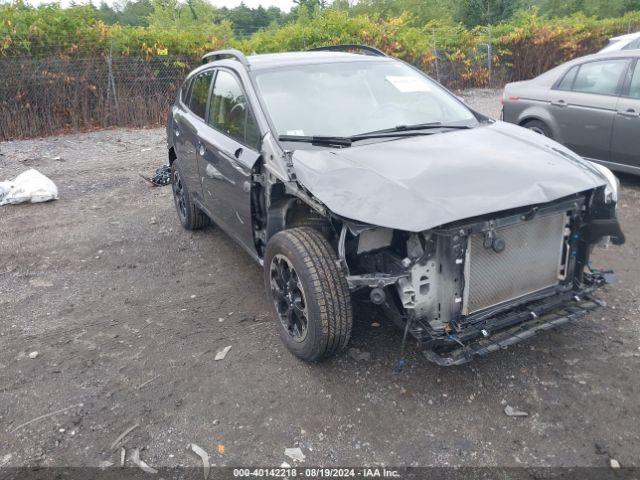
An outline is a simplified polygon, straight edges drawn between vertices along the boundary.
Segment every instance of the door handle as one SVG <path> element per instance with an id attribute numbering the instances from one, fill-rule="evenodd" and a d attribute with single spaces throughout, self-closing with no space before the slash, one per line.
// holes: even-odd
<path id="1" fill-rule="evenodd" d="M 551 101 L 551 105 L 559 107 L 566 107 L 567 105 L 567 103 L 563 100 L 562 99 L 555 101 Z"/>
<path id="2" fill-rule="evenodd" d="M 618 111 L 617 114 L 628 118 L 636 118 L 640 117 L 640 115 L 635 109 L 631 108 L 630 108 L 625 111 Z"/>

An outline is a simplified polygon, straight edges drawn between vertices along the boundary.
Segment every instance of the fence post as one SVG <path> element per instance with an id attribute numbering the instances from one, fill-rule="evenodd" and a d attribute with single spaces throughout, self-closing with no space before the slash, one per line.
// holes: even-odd
<path id="1" fill-rule="evenodd" d="M 491 24 L 489 24 L 488 29 L 488 87 L 491 88 L 492 84 L 492 29 Z"/>
<path id="2" fill-rule="evenodd" d="M 107 60 L 108 70 L 107 100 L 107 108 L 111 107 L 109 99 L 111 94 L 113 95 L 113 99 L 116 111 L 116 120 L 120 119 L 119 118 L 119 108 L 113 72 L 112 61 L 112 46 L 111 44 Z"/>
<path id="3" fill-rule="evenodd" d="M 433 51 L 435 59 L 435 65 L 436 79 L 439 83 L 440 81 L 439 64 L 438 55 L 438 51 L 436 41 L 435 30 L 435 26 L 432 27 L 433 50 Z"/>

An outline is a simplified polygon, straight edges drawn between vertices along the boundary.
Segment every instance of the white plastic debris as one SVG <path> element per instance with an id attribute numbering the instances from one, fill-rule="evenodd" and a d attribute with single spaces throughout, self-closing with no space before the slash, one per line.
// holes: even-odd
<path id="1" fill-rule="evenodd" d="M 98 467 L 101 469 L 105 469 L 110 467 L 114 465 L 113 462 L 107 460 L 103 460 L 99 462 Z"/>
<path id="2" fill-rule="evenodd" d="M 140 468 L 147 473 L 153 474 L 157 473 L 157 470 L 151 467 L 143 461 L 140 457 L 140 452 L 138 448 L 135 448 L 132 452 L 130 456 L 131 461 Z"/>
<path id="3" fill-rule="evenodd" d="M 112 443 L 110 448 L 113 450 L 126 436 L 139 426 L 138 422 L 125 430 L 121 435 L 117 437 L 115 441 Z"/>
<path id="4" fill-rule="evenodd" d="M 228 346 L 217 352 L 214 358 L 215 361 L 223 360 L 226 356 L 229 351 L 232 347 L 233 346 Z"/>
<path id="5" fill-rule="evenodd" d="M 284 454 L 290 458 L 296 461 L 304 461 L 306 457 L 303 453 L 300 448 L 296 447 L 294 448 L 285 448 Z"/>
<path id="6" fill-rule="evenodd" d="M 28 354 L 30 359 L 35 359 L 39 356 L 39 352 L 38 351 L 34 351 Z"/>
<path id="7" fill-rule="evenodd" d="M 58 199 L 58 190 L 55 184 L 47 177 L 34 169 L 29 169 L 10 181 L 0 182 L 0 205 L 11 204 L 17 204 L 26 202 L 37 203 Z"/>
<path id="8" fill-rule="evenodd" d="M 619 469 L 620 467 L 620 463 L 615 459 L 611 458 L 609 463 L 611 468 L 614 469 Z"/>
<path id="9" fill-rule="evenodd" d="M 529 413 L 522 411 L 520 411 L 508 405 L 507 405 L 504 410 L 504 411 L 507 416 L 514 417 L 527 417 Z"/>
<path id="10" fill-rule="evenodd" d="M 203 470 L 204 480 L 207 480 L 210 470 L 209 456 L 206 451 L 194 443 L 190 444 L 190 449 L 201 458 L 203 465 Z"/>

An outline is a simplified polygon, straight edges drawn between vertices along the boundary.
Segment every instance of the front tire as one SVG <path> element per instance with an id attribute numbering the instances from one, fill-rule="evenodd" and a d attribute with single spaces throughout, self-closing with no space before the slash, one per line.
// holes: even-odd
<path id="1" fill-rule="evenodd" d="M 344 270 L 334 250 L 320 232 L 308 227 L 285 230 L 272 237 L 267 246 L 264 262 L 265 285 L 268 297 L 272 300 L 281 339 L 287 348 L 295 355 L 308 362 L 319 361 L 332 355 L 344 348 L 350 339 L 353 321 L 351 300 Z"/>
<path id="2" fill-rule="evenodd" d="M 174 198 L 174 202 L 181 225 L 187 230 L 198 230 L 207 227 L 210 223 L 209 217 L 197 207 L 191 198 L 189 190 L 177 164 L 177 160 L 171 164 L 172 180 L 172 189 Z"/>

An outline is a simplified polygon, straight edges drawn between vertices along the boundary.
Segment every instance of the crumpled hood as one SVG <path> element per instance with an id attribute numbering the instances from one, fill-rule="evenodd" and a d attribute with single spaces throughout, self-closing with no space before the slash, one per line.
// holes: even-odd
<path id="1" fill-rule="evenodd" d="M 342 149 L 298 150 L 293 153 L 293 166 L 299 182 L 334 213 L 344 217 L 373 225 L 414 232 L 422 231 L 458 220 L 524 206 L 549 202 L 579 192 L 605 185 L 606 181 L 594 166 L 554 141 L 520 127 L 502 122 L 471 129 L 388 141 Z"/>

